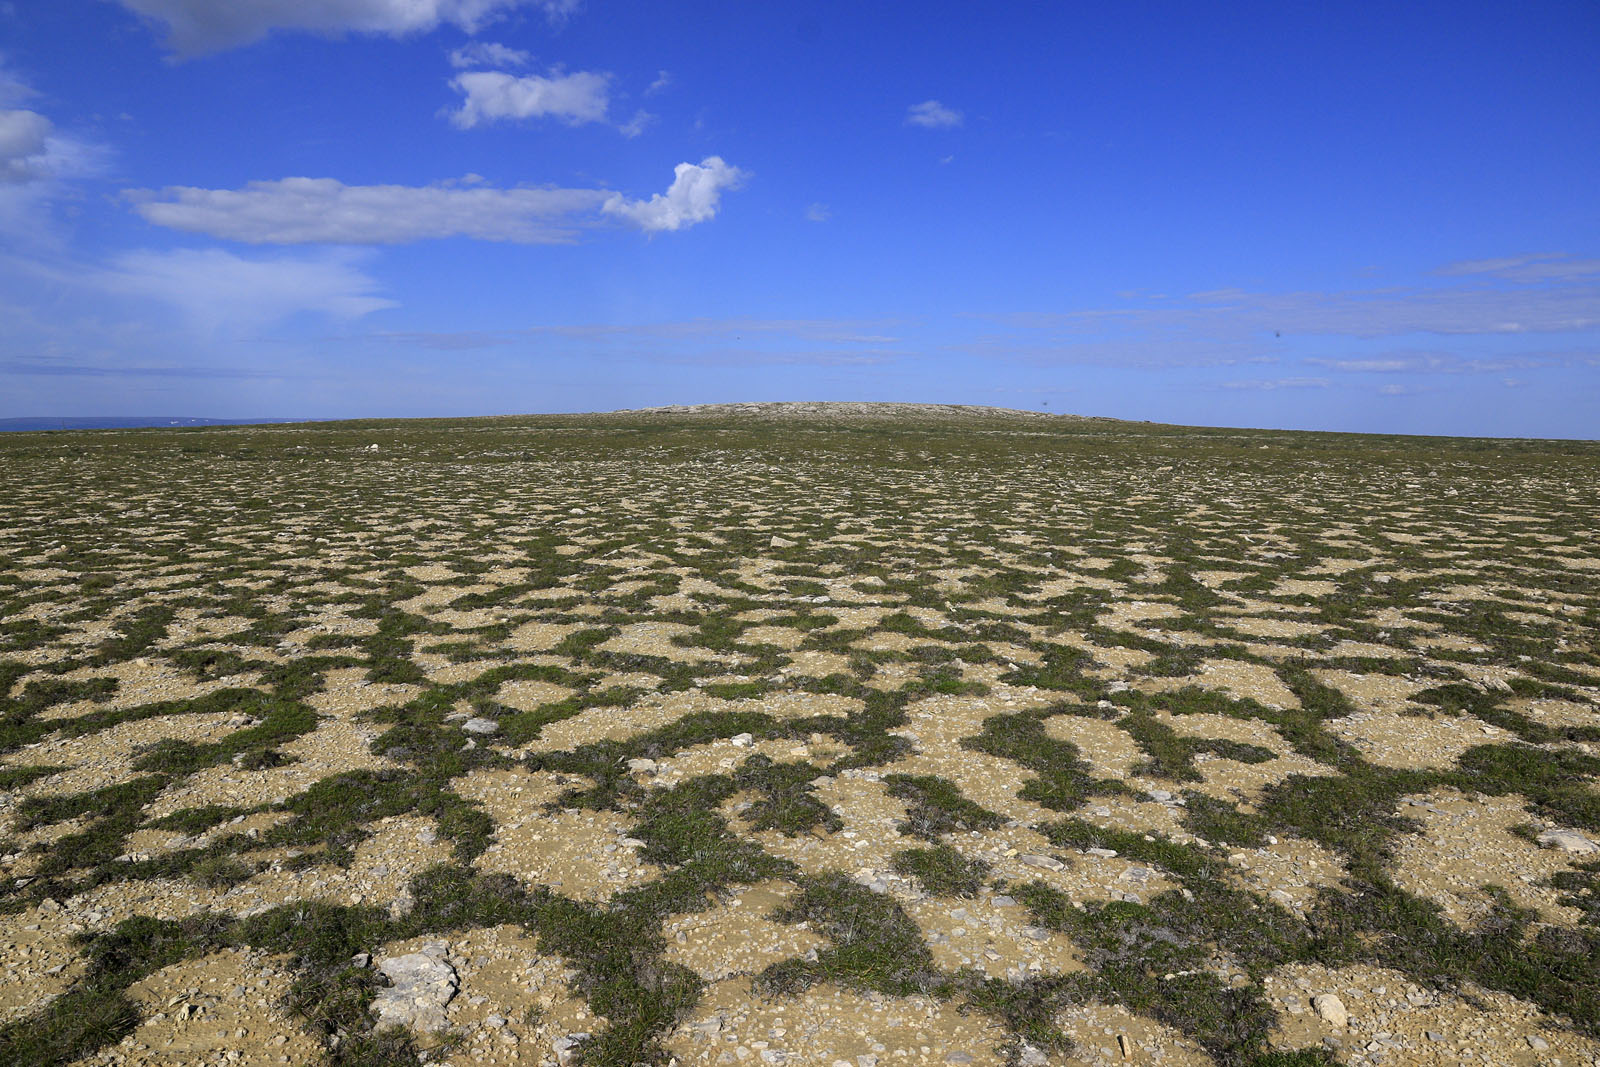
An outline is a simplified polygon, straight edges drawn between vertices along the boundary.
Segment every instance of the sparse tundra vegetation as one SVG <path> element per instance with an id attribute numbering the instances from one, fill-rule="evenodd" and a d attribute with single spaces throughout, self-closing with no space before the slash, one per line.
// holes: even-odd
<path id="1" fill-rule="evenodd" d="M 1198 429 L 954 408 L 745 405 L 582 416 L 18 434 L 0 440 L 0 1064 L 845 1065 L 1590 1065 L 1600 1053 L 1600 445 Z"/>

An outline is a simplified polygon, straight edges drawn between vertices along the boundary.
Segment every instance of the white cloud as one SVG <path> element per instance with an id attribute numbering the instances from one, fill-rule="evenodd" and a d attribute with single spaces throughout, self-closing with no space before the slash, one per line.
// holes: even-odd
<path id="1" fill-rule="evenodd" d="M 636 111 L 633 117 L 626 123 L 618 127 L 619 132 L 631 139 L 641 135 L 655 120 L 657 116 L 641 109 Z"/>
<path id="2" fill-rule="evenodd" d="M 511 9 L 528 6 L 540 9 L 553 21 L 559 21 L 576 10 L 578 0 L 118 0 L 126 9 L 166 25 L 168 45 L 180 54 L 191 55 L 212 52 L 255 41 L 275 30 L 294 30 L 333 35 L 349 31 L 397 36 L 430 31 L 442 24 L 451 24 L 470 34 Z"/>
<path id="3" fill-rule="evenodd" d="M 827 204 L 816 202 L 809 205 L 806 211 L 806 218 L 810 221 L 819 223 L 828 221 L 831 217 L 831 211 Z"/>
<path id="4" fill-rule="evenodd" d="M 668 70 L 660 70 L 656 78 L 645 90 L 645 95 L 653 95 L 663 91 L 673 84 L 673 77 Z"/>
<path id="5" fill-rule="evenodd" d="M 349 321 L 398 304 L 379 295 L 379 284 L 357 266 L 358 258 L 349 253 L 327 253 L 315 256 L 246 258 L 218 249 L 199 250 L 181 249 L 169 251 L 136 251 L 119 256 L 92 280 L 113 294 L 158 300 L 177 308 L 191 325 L 210 333 L 224 328 L 248 330 L 301 313 L 312 313 Z"/>
<path id="6" fill-rule="evenodd" d="M 21 182 L 43 176 L 46 172 L 46 157 L 49 137 L 53 130 L 51 121 L 34 111 L 23 109 L 0 110 L 0 182 Z"/>
<path id="7" fill-rule="evenodd" d="M 574 239 L 569 217 L 600 208 L 610 194 L 602 190 L 547 188 L 498 189 L 446 183 L 418 187 L 393 185 L 348 186 L 334 179 L 293 178 L 253 182 L 240 191 L 181 187 L 132 193 L 139 214 L 156 225 L 254 244 L 391 244 L 456 236 L 523 243 L 565 243 Z"/>
<path id="8" fill-rule="evenodd" d="M 609 103 L 609 76 L 594 72 L 556 73 L 546 76 L 532 75 L 520 77 L 497 71 L 474 71 L 458 75 L 449 84 L 466 97 L 460 108 L 451 113 L 451 122 L 463 129 L 500 120 L 512 120 L 552 116 L 572 125 L 605 121 Z"/>
<path id="9" fill-rule="evenodd" d="M 718 156 L 710 156 L 697 165 L 686 162 L 676 165 L 674 181 L 665 194 L 656 194 L 646 201 L 628 199 L 614 193 L 603 205 L 605 211 L 631 220 L 646 232 L 674 231 L 714 217 L 719 207 L 721 191 L 736 188 L 748 175 L 736 167 L 730 166 Z"/>
<path id="10" fill-rule="evenodd" d="M 48 117 L 26 108 L 0 108 L 0 234 L 12 241 L 35 245 L 56 243 L 60 239 L 52 206 L 71 194 L 71 181 L 99 172 L 108 153 L 103 147 L 59 130 Z M 20 82 L 12 80 L 0 66 L 0 99 L 16 100 L 34 94 Z"/>
<path id="11" fill-rule="evenodd" d="M 965 118 L 962 112 L 947 107 L 937 100 L 932 99 L 910 106 L 905 120 L 906 124 L 929 128 L 947 128 L 961 126 Z"/>
<path id="12" fill-rule="evenodd" d="M 533 59 L 530 53 L 497 43 L 483 42 L 473 42 L 450 51 L 449 58 L 451 65 L 458 69 L 477 67 L 507 68 L 525 66 Z"/>
<path id="13" fill-rule="evenodd" d="M 648 232 L 677 230 L 715 216 L 722 190 L 735 187 L 746 175 L 713 155 L 700 164 L 680 163 L 668 192 L 637 201 L 603 189 L 528 187 L 501 189 L 482 186 L 475 177 L 425 186 L 350 186 L 331 178 L 296 177 L 251 183 L 236 191 L 173 186 L 162 190 L 137 190 L 127 194 L 141 217 L 158 226 L 252 244 L 310 244 L 381 245 L 453 237 L 522 243 L 571 243 L 580 227 L 597 226 L 606 215 L 626 220 Z"/>

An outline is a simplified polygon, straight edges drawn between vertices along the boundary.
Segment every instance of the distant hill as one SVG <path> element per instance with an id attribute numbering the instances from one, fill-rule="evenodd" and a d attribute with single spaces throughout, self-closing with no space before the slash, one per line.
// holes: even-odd
<path id="1" fill-rule="evenodd" d="M 325 421 L 299 418 L 262 418 L 230 419 L 178 416 L 107 416 L 103 417 L 40 417 L 0 419 L 0 431 L 35 431 L 163 427 L 188 427 L 292 423 L 298 422 Z"/>

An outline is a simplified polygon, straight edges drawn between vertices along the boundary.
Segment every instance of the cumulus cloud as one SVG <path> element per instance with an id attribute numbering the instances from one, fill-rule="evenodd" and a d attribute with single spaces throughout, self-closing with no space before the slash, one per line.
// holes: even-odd
<path id="1" fill-rule="evenodd" d="M 72 194 L 71 180 L 92 175 L 101 169 L 107 153 L 103 147 L 60 130 L 47 116 L 27 108 L 0 108 L 0 234 L 14 241 L 31 244 L 46 244 L 58 241 L 52 205 Z M 8 81 L 5 71 L 0 68 L 0 87 L 8 100 L 26 97 L 31 92 L 19 82 Z"/>
<path id="2" fill-rule="evenodd" d="M 466 98 L 460 108 L 451 113 L 451 122 L 464 129 L 497 121 L 552 117 L 572 125 L 604 121 L 609 107 L 609 76 L 595 72 L 553 73 L 549 75 L 516 76 L 499 71 L 473 71 L 458 75 L 449 84 Z"/>
<path id="3" fill-rule="evenodd" d="M 220 249 L 133 252 L 116 257 L 94 280 L 114 294 L 161 301 L 178 309 L 190 324 L 210 333 L 223 328 L 251 329 L 298 314 L 311 313 L 349 321 L 397 304 L 380 295 L 378 283 L 361 269 L 356 255 L 336 251 L 313 256 L 242 257 Z"/>
<path id="4" fill-rule="evenodd" d="M 0 182 L 21 182 L 44 176 L 47 170 L 48 141 L 54 127 L 50 120 L 34 111 L 23 109 L 0 110 Z"/>
<path id="5" fill-rule="evenodd" d="M 720 156 L 710 156 L 697 165 L 686 162 L 677 165 L 673 182 L 665 194 L 656 194 L 648 200 L 631 200 L 614 193 L 603 204 L 604 211 L 630 220 L 647 232 L 673 231 L 713 218 L 718 210 L 722 190 L 736 188 L 748 175 L 738 168 L 727 164 Z"/>
<path id="6" fill-rule="evenodd" d="M 715 216 L 722 190 L 736 186 L 745 174 L 714 155 L 698 164 L 679 163 L 670 189 L 647 200 L 632 200 L 609 190 L 545 187 L 495 188 L 482 185 L 474 178 L 423 186 L 378 185 L 353 187 L 331 178 L 295 177 L 250 183 L 238 191 L 185 187 L 133 191 L 127 195 L 142 218 L 159 226 L 252 244 L 309 244 L 382 245 L 451 237 L 523 243 L 571 243 L 581 227 L 595 226 L 608 216 L 626 221 L 648 232 L 677 230 Z"/>
<path id="7" fill-rule="evenodd" d="M 525 66 L 532 60 L 531 53 L 497 43 L 483 42 L 473 42 L 450 51 L 449 58 L 451 65 L 458 69 L 477 67 L 507 68 Z"/>
<path id="8" fill-rule="evenodd" d="M 577 8 L 577 0 L 313 0 L 118 0 L 128 10 L 165 25 L 168 46 L 183 55 L 203 54 L 253 42 L 276 30 L 293 30 L 332 35 L 348 32 L 371 33 L 395 36 L 429 31 L 444 23 L 471 33 L 510 10 L 526 6 L 541 9 L 553 22 L 564 18 Z"/>
<path id="9" fill-rule="evenodd" d="M 927 128 L 948 128 L 961 126 L 965 118 L 962 112 L 947 107 L 937 100 L 932 99 L 910 106 L 905 120 L 906 124 Z"/>

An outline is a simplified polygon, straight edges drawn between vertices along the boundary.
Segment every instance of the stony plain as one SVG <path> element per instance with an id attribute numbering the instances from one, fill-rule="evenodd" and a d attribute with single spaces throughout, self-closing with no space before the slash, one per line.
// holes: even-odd
<path id="1" fill-rule="evenodd" d="M 1600 445 L 1210 430 L 962 408 L 742 405 L 582 416 L 3 435 L 0 444 L 0 1064 L 905 1065 L 1600 1065 Z"/>

